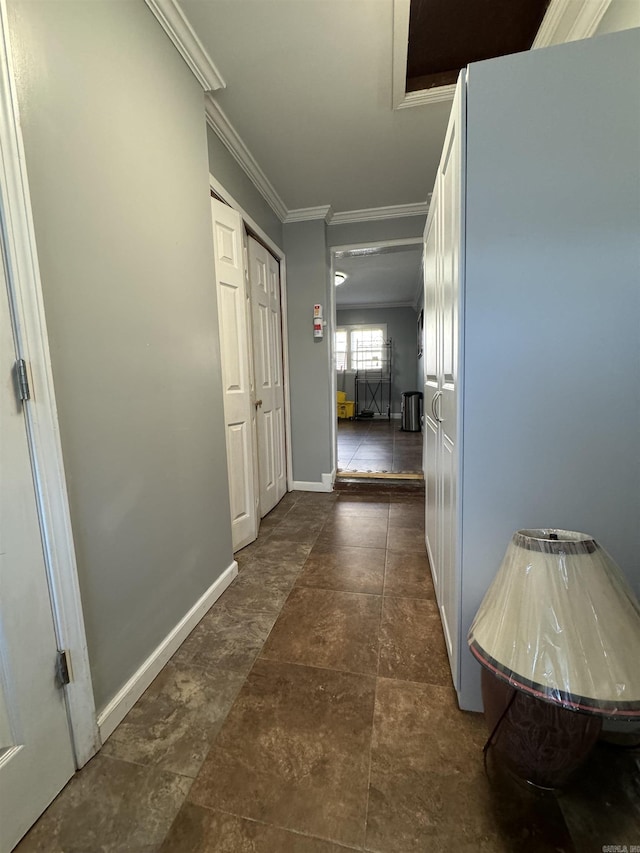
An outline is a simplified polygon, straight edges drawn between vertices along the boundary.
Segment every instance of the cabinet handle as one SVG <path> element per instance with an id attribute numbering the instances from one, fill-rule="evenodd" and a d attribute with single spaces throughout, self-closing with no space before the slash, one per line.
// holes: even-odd
<path id="1" fill-rule="evenodd" d="M 434 419 L 437 423 L 441 423 L 444 421 L 440 415 L 439 411 L 436 410 L 436 403 L 438 403 L 442 396 L 442 391 L 438 391 L 433 397 L 431 403 L 431 407 Z"/>
<path id="2" fill-rule="evenodd" d="M 436 392 L 431 399 L 431 413 L 433 416 L 434 421 L 438 421 L 438 417 L 436 414 L 436 401 L 438 398 L 439 391 L 436 391 Z"/>

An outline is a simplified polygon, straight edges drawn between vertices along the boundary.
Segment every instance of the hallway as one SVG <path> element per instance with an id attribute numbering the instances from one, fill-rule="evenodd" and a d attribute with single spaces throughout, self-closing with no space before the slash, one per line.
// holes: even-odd
<path id="1" fill-rule="evenodd" d="M 489 754 L 490 783 L 484 771 L 482 748 L 487 736 L 482 716 L 458 711 L 424 547 L 422 499 L 382 493 L 367 496 L 290 492 L 263 522 L 259 539 L 238 554 L 239 576 L 200 623 L 95 758 L 70 783 L 18 847 L 18 853 L 334 853 L 347 849 L 392 853 L 582 851 L 600 851 L 603 844 L 640 843 L 640 822 L 633 790 L 639 778 L 632 754 L 599 748 L 578 785 L 559 796 L 535 794 L 499 780 Z"/>
<path id="2" fill-rule="evenodd" d="M 338 472 L 344 476 L 354 472 L 369 473 L 410 473 L 417 474 L 422 472 L 422 456 L 423 438 L 421 432 L 405 432 L 400 429 L 400 421 L 396 419 L 374 418 L 355 420 L 339 419 L 337 428 Z"/>

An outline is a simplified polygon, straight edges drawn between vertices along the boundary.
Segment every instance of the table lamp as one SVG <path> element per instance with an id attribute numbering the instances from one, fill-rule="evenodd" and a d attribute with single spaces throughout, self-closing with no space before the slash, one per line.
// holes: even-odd
<path id="1" fill-rule="evenodd" d="M 552 788 L 562 786 L 587 755 L 599 735 L 603 718 L 640 721 L 640 605 L 616 564 L 591 536 L 563 530 L 520 530 L 513 535 L 500 568 L 479 609 L 468 635 L 470 651 L 482 665 L 482 695 L 492 744 L 508 768 L 534 785 Z"/>

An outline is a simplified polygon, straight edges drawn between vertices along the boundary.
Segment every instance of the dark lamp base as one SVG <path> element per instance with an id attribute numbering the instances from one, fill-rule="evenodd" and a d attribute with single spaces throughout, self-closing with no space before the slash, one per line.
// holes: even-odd
<path id="1" fill-rule="evenodd" d="M 503 714 L 503 718 L 493 736 L 492 747 L 503 764 L 519 778 L 542 788 L 559 788 L 567 783 L 571 775 L 584 761 L 598 738 L 603 723 L 599 717 L 572 711 L 536 698 L 505 683 L 483 668 L 482 673 L 482 692 L 485 716 L 489 730 L 493 732 Z"/>

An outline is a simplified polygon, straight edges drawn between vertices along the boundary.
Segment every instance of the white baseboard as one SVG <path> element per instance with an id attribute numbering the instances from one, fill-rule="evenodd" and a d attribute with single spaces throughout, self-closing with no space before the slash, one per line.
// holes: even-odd
<path id="1" fill-rule="evenodd" d="M 97 720 L 102 744 L 109 737 L 189 634 L 238 574 L 238 563 L 234 561 L 209 588 L 151 654 L 98 715 Z"/>
<path id="2" fill-rule="evenodd" d="M 335 474 L 327 473 L 323 473 L 321 482 L 313 481 L 292 481 L 291 486 L 291 490 L 307 491 L 312 492 L 324 492 L 328 493 L 333 491 L 333 482 L 335 478 Z"/>

